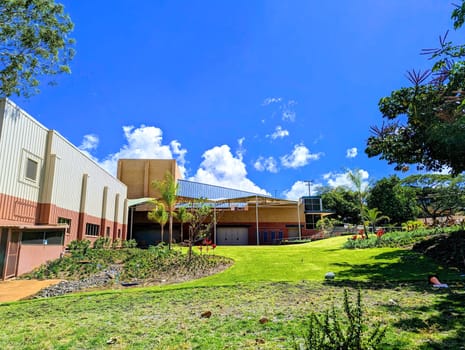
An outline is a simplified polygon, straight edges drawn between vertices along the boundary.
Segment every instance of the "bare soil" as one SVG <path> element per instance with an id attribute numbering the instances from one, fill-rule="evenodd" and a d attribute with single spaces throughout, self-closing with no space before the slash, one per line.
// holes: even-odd
<path id="1" fill-rule="evenodd" d="M 15 301 L 27 298 L 37 293 L 42 289 L 56 284 L 60 282 L 61 280 L 54 279 L 50 280 L 28 280 L 12 279 L 14 280 L 0 281 L 0 302 L 4 302 Z"/>

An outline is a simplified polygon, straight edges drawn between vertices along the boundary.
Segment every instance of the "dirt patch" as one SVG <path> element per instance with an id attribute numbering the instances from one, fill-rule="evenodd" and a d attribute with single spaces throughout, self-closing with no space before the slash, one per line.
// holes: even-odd
<path id="1" fill-rule="evenodd" d="M 53 279 L 49 280 L 9 280 L 0 282 L 0 302 L 16 301 L 27 298 L 35 294 L 41 290 L 41 289 L 46 288 L 59 283 L 62 280 Z"/>

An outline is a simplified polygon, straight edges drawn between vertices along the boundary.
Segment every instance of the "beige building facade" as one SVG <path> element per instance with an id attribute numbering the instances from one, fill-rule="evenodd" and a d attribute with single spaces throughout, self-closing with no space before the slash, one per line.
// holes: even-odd
<path id="1" fill-rule="evenodd" d="M 89 239 L 93 241 L 102 236 L 108 237 L 114 240 L 126 238 L 127 222 L 127 189 L 125 185 L 107 172 L 85 154 L 54 130 L 49 130 L 8 99 L 1 99 L 0 105 L 0 280 L 25 273 L 45 262 L 59 257 L 68 243 L 73 240 Z"/>

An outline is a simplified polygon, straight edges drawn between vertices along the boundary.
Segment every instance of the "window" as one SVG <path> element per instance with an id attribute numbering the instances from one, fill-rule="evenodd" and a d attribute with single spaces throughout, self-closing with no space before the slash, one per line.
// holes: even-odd
<path id="1" fill-rule="evenodd" d="M 86 223 L 86 235 L 91 236 L 98 236 L 99 234 L 99 229 L 100 229 L 99 225 L 92 224 L 90 223 Z"/>
<path id="2" fill-rule="evenodd" d="M 27 161 L 26 166 L 26 170 L 25 177 L 30 180 L 35 181 L 37 180 L 37 174 L 38 166 L 38 162 L 32 159 L 28 158 Z"/>
<path id="3" fill-rule="evenodd" d="M 67 227 L 66 231 L 68 233 L 70 232 L 71 224 L 71 219 L 68 218 L 58 217 L 57 223 L 60 224 L 66 224 L 68 225 L 68 229 Z"/>
<path id="4" fill-rule="evenodd" d="M 305 216 L 306 224 L 306 229 L 314 229 L 316 228 L 316 224 L 321 218 L 321 216 L 320 215 L 316 215 L 308 214 Z"/>
<path id="5" fill-rule="evenodd" d="M 64 231 L 23 231 L 21 240 L 22 244 L 29 245 L 63 245 L 64 241 Z"/>
<path id="6" fill-rule="evenodd" d="M 19 174 L 19 180 L 24 183 L 36 187 L 38 186 L 39 182 L 40 175 L 42 163 L 42 159 L 35 155 L 24 149 L 23 148 L 22 153 L 21 168 Z"/>
<path id="7" fill-rule="evenodd" d="M 110 227 L 107 226 L 106 229 L 106 236 L 109 237 L 110 237 Z"/>
<path id="8" fill-rule="evenodd" d="M 304 198 L 305 211 L 321 211 L 321 200 L 318 196 L 318 198 Z"/>
<path id="9" fill-rule="evenodd" d="M 120 239 L 121 237 L 121 229 L 118 229 L 117 232 L 117 238 Z"/>

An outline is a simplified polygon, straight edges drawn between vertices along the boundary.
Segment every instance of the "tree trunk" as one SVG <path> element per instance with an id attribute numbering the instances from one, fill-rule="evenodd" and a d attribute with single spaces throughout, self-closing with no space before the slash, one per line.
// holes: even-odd
<path id="1" fill-rule="evenodd" d="M 169 250 L 171 250 L 172 237 L 173 223 L 173 219 L 172 212 L 170 212 L 169 215 L 169 241 L 168 246 L 169 244 Z"/>

